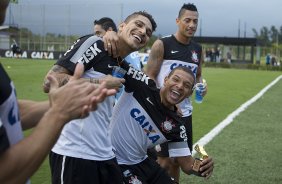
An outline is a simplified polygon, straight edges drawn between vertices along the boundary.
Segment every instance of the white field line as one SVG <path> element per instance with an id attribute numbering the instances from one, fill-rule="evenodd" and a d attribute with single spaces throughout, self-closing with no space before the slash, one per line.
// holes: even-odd
<path id="1" fill-rule="evenodd" d="M 269 84 L 264 88 L 256 95 L 249 100 L 243 104 L 238 108 L 230 114 L 222 121 L 208 133 L 205 135 L 193 145 L 193 149 L 195 146 L 197 144 L 204 146 L 208 143 L 217 135 L 227 126 L 233 121 L 233 119 L 246 109 L 249 106 L 256 101 L 266 92 L 281 79 L 282 79 L 282 75 L 281 75 L 278 77 Z M 194 148 L 192 154 L 193 156 L 195 155 L 195 151 Z"/>

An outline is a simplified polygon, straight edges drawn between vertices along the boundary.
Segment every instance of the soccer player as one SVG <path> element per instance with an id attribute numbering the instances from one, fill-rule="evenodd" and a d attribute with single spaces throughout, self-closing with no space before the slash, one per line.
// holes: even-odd
<path id="1" fill-rule="evenodd" d="M 118 41 L 118 36 L 115 34 L 117 31 L 116 25 L 112 19 L 108 17 L 104 17 L 102 18 L 94 21 L 94 34 L 100 37 L 105 37 L 104 40 L 112 39 L 114 41 L 116 38 Z M 143 69 L 141 67 L 140 56 L 138 55 L 138 51 L 136 51 L 129 54 L 129 55 L 125 57 L 125 60 L 134 67 L 139 70 Z M 117 101 L 123 91 L 123 88 L 119 89 L 119 90 L 115 96 Z M 109 47 L 109 49 L 110 50 L 113 48 L 111 47 Z M 112 31 L 114 34 L 109 33 Z M 107 44 L 105 48 L 107 48 L 108 47 Z"/>
<path id="2" fill-rule="evenodd" d="M 64 128 L 60 137 L 53 149 L 50 155 L 50 159 L 52 178 L 52 183 L 56 184 L 61 182 L 68 183 L 122 183 L 122 175 L 119 167 L 116 161 L 114 153 L 112 149 L 111 139 L 109 135 L 109 126 L 113 108 L 114 98 L 110 97 L 100 104 L 98 111 L 90 113 L 89 117 L 72 121 Z M 79 62 L 83 63 L 85 67 L 84 77 L 89 79 L 90 81 L 99 83 L 102 79 L 97 80 L 92 78 L 100 78 L 112 73 L 113 66 L 118 66 L 119 59 L 111 57 L 104 49 L 104 43 L 100 37 L 91 35 L 87 35 L 78 39 L 64 55 L 57 62 L 49 72 L 57 78 L 61 85 L 66 83 L 73 73 L 75 65 Z M 138 50 L 146 45 L 153 32 L 156 28 L 156 23 L 150 14 L 140 11 L 129 15 L 120 25 L 117 33 L 119 38 L 118 47 L 119 51 L 118 55 L 123 58 L 132 52 Z M 45 92 L 48 92 L 48 80 L 45 80 L 44 85 Z M 117 83 L 117 88 L 125 79 L 116 79 Z"/>
<path id="3" fill-rule="evenodd" d="M 117 30 L 116 26 L 114 22 L 111 18 L 105 17 L 102 18 L 94 21 L 94 25 L 93 32 L 94 30 L 94 35 L 101 37 L 103 37 L 106 33 L 108 31 L 112 31 L 117 32 Z"/>
<path id="4" fill-rule="evenodd" d="M 164 79 L 171 70 L 177 66 L 185 66 L 191 69 L 194 74 L 196 79 L 196 83 L 202 83 L 202 63 L 203 59 L 202 52 L 202 47 L 198 44 L 191 40 L 193 37 L 196 31 L 198 23 L 198 12 L 196 6 L 193 4 L 188 3 L 183 5 L 180 10 L 176 22 L 178 29 L 175 34 L 156 40 L 152 47 L 149 55 L 149 59 L 147 64 L 146 71 L 145 71 L 148 76 L 157 82 L 157 83 L 160 88 L 163 84 Z M 179 183 L 179 176 L 180 172 L 179 168 L 179 164 L 174 162 L 170 157 L 169 159 L 167 143 L 160 145 L 157 150 L 158 162 L 163 167 L 167 169 L 172 177 Z M 184 120 L 188 138 L 188 145 L 191 152 L 193 143 L 192 140 L 192 112 L 193 108 L 191 102 L 189 98 L 185 98 L 182 103 L 179 104 L 182 114 L 183 120 Z M 206 87 L 203 92 L 203 95 L 205 95 L 207 91 Z"/>
<path id="5" fill-rule="evenodd" d="M 135 69 L 124 62 L 121 66 L 127 71 L 125 75 L 125 90 L 115 107 L 111 121 L 112 125 L 112 141 L 118 163 L 122 170 L 125 179 L 124 183 L 154 183 L 165 184 L 174 182 L 164 169 L 159 166 L 156 161 L 147 156 L 147 149 L 161 143 L 168 142 L 168 146 L 169 156 L 174 158 L 181 168 L 187 174 L 191 174 L 194 160 L 188 147 L 186 132 L 183 120 L 178 113 L 176 105 L 192 94 L 195 80 L 194 75 L 190 69 L 182 66 L 174 68 L 165 78 L 163 87 L 159 90 L 154 81 L 147 76 L 142 72 Z M 213 161 L 211 157 L 202 162 L 199 174 L 204 177 L 209 178 L 213 170 Z"/>

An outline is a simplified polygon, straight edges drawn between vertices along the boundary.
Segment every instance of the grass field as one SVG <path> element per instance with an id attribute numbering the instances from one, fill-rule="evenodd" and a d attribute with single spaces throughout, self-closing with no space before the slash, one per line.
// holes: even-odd
<path id="1" fill-rule="evenodd" d="M 282 126 L 281 122 L 282 116 L 281 103 L 282 105 L 282 82 L 280 81 L 258 101 L 243 113 L 215 139 L 206 146 L 207 152 L 212 155 L 215 161 L 215 168 L 213 177 L 206 182 L 211 183 L 277 183 L 282 180 L 279 171 L 281 164 L 278 154 L 282 147 L 279 135 L 279 131 L 281 132 Z M 278 72 L 249 70 L 208 68 L 203 69 L 204 76 L 208 83 L 208 93 L 202 104 L 194 104 L 193 122 L 194 130 L 194 142 L 207 133 L 228 115 L 242 104 L 259 92 L 265 86 L 282 73 Z M 47 99 L 47 95 L 42 92 L 42 85 L 43 78 L 54 62 L 45 60 L 25 60 L 5 59 L 1 58 L 0 61 L 3 65 L 14 81 L 17 90 L 17 94 L 19 98 L 39 100 Z M 32 178 L 32 182 L 36 184 L 50 183 L 49 167 L 46 158 L 46 161 Z M 198 183 L 203 182 L 201 178 L 183 175 L 181 178 L 181 183 Z"/>
<path id="2" fill-rule="evenodd" d="M 235 184 L 251 184 L 255 183 L 260 184 L 272 184 L 281 183 L 282 179 L 281 170 L 282 166 L 280 157 L 282 146 L 281 139 L 282 123 L 281 125 L 282 113 L 282 80 L 281 80 L 267 92 L 257 101 L 242 113 L 213 140 L 206 146 L 207 152 L 212 155 L 215 161 L 215 166 L 214 175 L 209 179 L 207 183 L 218 184 L 224 184 L 228 183 Z M 183 183 L 187 183 L 188 180 L 191 183 L 199 183 L 203 182 L 201 178 L 186 176 L 183 174 L 181 178 Z"/>

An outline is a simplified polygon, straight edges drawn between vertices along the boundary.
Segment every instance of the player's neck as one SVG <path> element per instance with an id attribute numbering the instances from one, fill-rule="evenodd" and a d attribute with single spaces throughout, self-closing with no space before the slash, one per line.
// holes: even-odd
<path id="1" fill-rule="evenodd" d="M 177 41 L 181 43 L 186 45 L 189 44 L 192 38 L 192 37 L 183 36 L 183 35 L 178 32 L 177 31 L 174 35 Z"/>
<path id="2" fill-rule="evenodd" d="M 163 86 L 160 90 L 160 94 L 161 104 L 168 109 L 173 110 L 174 110 L 174 106 L 172 105 L 166 100 L 165 99 L 164 94 L 165 96 L 164 92 L 164 88 Z"/>
<path id="3" fill-rule="evenodd" d="M 124 58 L 130 54 L 132 52 L 136 50 L 134 50 L 128 46 L 126 45 L 128 44 L 124 43 L 120 38 L 117 48 L 118 48 L 118 56 L 122 57 L 123 58 Z"/>

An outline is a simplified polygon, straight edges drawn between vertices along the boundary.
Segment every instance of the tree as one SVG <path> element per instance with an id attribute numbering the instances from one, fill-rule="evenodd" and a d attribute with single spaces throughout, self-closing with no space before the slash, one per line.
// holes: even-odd
<path id="1" fill-rule="evenodd" d="M 270 38 L 270 39 L 272 43 L 276 43 L 277 42 L 277 38 L 279 34 L 278 30 L 275 26 L 271 26 L 269 33 L 270 35 L 269 34 Z"/>
<path id="2" fill-rule="evenodd" d="M 253 28 L 254 35 L 259 41 L 262 46 L 272 46 L 270 45 L 277 42 L 277 35 L 281 44 L 280 39 L 282 39 L 282 27 L 281 25 L 279 32 L 278 30 L 275 26 L 271 26 L 269 30 L 266 26 L 263 26 L 260 30 L 259 34 L 257 30 Z"/>

